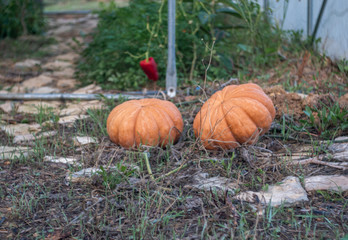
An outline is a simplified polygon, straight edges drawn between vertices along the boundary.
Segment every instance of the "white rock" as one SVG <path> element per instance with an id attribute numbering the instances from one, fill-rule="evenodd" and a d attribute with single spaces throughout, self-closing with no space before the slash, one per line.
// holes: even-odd
<path id="1" fill-rule="evenodd" d="M 56 84 L 57 87 L 62 88 L 66 88 L 70 89 L 75 87 L 78 83 L 75 79 L 60 79 L 62 80 L 58 80 Z"/>
<path id="2" fill-rule="evenodd" d="M 30 155 L 32 152 L 32 150 L 26 147 L 18 147 L 0 146 L 0 159 L 3 160 L 9 160 L 21 157 L 22 156 L 26 157 Z"/>
<path id="3" fill-rule="evenodd" d="M 39 132 L 41 130 L 41 126 L 38 124 L 13 124 L 9 125 L 4 125 L 0 126 L 0 128 L 4 131 L 9 135 L 13 136 L 20 135 L 27 135 L 31 133 Z"/>
<path id="4" fill-rule="evenodd" d="M 44 158 L 44 162 L 45 161 L 56 163 L 60 163 L 74 165 L 80 165 L 82 164 L 78 163 L 78 159 L 77 159 L 73 157 L 61 157 L 49 156 L 45 156 Z"/>
<path id="5" fill-rule="evenodd" d="M 343 191 L 347 191 L 348 189 L 348 176 L 340 175 L 320 175 L 318 176 L 313 176 L 305 178 L 304 181 L 305 188 L 307 191 L 320 190 L 328 190 Z"/>
<path id="6" fill-rule="evenodd" d="M 36 66 L 41 64 L 41 62 L 37 60 L 29 59 L 26 60 L 21 62 L 19 62 L 15 63 L 14 68 L 17 70 L 25 70 L 30 69 Z"/>
<path id="7" fill-rule="evenodd" d="M 303 188 L 298 178 L 293 176 L 289 176 L 284 179 L 279 185 L 273 185 L 269 187 L 267 191 L 254 192 L 250 191 L 243 192 L 234 197 L 236 199 L 253 203 L 257 202 L 254 196 L 257 196 L 260 202 L 264 205 L 278 206 L 282 204 L 288 205 L 304 201 L 308 201 L 307 193 Z"/>
<path id="8" fill-rule="evenodd" d="M 19 105 L 17 112 L 22 113 L 38 114 L 39 113 L 43 111 L 43 112 L 47 114 L 47 113 L 52 112 L 58 115 L 60 110 L 59 107 L 61 103 L 58 101 L 27 101 L 23 104 Z"/>
<path id="9" fill-rule="evenodd" d="M 16 85 L 12 88 L 11 88 L 10 92 L 13 93 L 26 93 L 27 91 L 26 92 L 26 87 L 25 87 L 21 85 Z"/>
<path id="10" fill-rule="evenodd" d="M 44 65 L 43 68 L 43 69 L 50 70 L 56 70 L 63 69 L 69 67 L 73 66 L 72 65 L 71 63 L 63 61 L 57 60 L 53 62 L 50 62 Z"/>
<path id="11" fill-rule="evenodd" d="M 72 93 L 76 94 L 88 94 L 95 93 L 101 90 L 101 87 L 94 84 L 90 84 L 90 85 L 84 87 L 77 90 Z"/>
<path id="12" fill-rule="evenodd" d="M 60 90 L 56 88 L 49 87 L 45 86 L 47 87 L 41 87 L 33 90 L 32 93 L 41 94 L 57 93 L 60 91 Z"/>
<path id="13" fill-rule="evenodd" d="M 59 119 L 58 123 L 64 125 L 72 125 L 76 120 L 85 119 L 89 117 L 88 115 L 73 115 L 69 116 L 66 116 Z"/>
<path id="14" fill-rule="evenodd" d="M 33 78 L 31 78 L 27 80 L 22 83 L 22 86 L 28 89 L 38 88 L 52 83 L 53 82 L 53 78 L 44 75 L 40 75 L 40 76 Z"/>
<path id="15" fill-rule="evenodd" d="M 48 52 L 54 54 L 59 53 L 57 54 L 64 52 L 71 50 L 71 49 L 67 44 L 63 43 L 58 43 L 60 44 L 53 44 L 46 46 L 41 47 L 40 50 L 44 52 Z"/>
<path id="16" fill-rule="evenodd" d="M 71 173 L 71 172 L 66 175 L 66 183 L 69 184 L 69 182 L 87 182 L 91 181 L 91 177 L 94 175 L 102 172 L 100 168 L 92 167 L 90 168 L 86 168 L 81 170 L 77 172 Z M 139 172 L 140 170 L 140 168 L 138 166 L 130 164 L 122 163 L 122 166 L 126 166 L 128 168 Z M 111 171 L 115 169 L 116 169 L 120 168 L 116 166 L 109 166 L 111 167 L 103 166 L 106 171 Z"/>
<path id="17" fill-rule="evenodd" d="M 87 144 L 91 144 L 94 143 L 92 144 L 98 143 L 97 139 L 92 137 L 85 136 L 81 137 L 77 136 L 73 138 L 74 144 L 78 146 L 87 145 Z"/>
<path id="18" fill-rule="evenodd" d="M 67 116 L 74 115 L 78 115 L 86 113 L 86 111 L 77 104 L 73 105 L 69 104 L 67 108 L 62 109 L 60 112 L 60 116 Z"/>
<path id="19" fill-rule="evenodd" d="M 104 107 L 104 105 L 101 101 L 97 100 L 92 100 L 94 101 L 84 101 L 77 104 L 75 103 L 69 103 L 67 106 L 67 108 L 65 108 L 60 111 L 60 115 L 62 116 L 71 115 L 78 115 L 85 114 L 88 108 L 89 109 L 100 109 Z"/>
<path id="20" fill-rule="evenodd" d="M 337 142 L 339 143 L 334 143 L 328 147 L 329 151 L 331 151 L 332 155 L 332 159 L 343 162 L 348 161 L 348 143 L 346 142 Z M 335 139 L 335 141 L 348 141 L 348 137 L 344 136 L 345 137 L 340 137 Z"/>
<path id="21" fill-rule="evenodd" d="M 46 33 L 49 35 L 53 35 L 54 36 L 59 35 L 57 36 L 61 35 L 65 35 L 70 33 L 76 31 L 74 28 L 74 26 L 70 25 L 63 25 L 61 26 L 60 26 L 56 29 L 50 30 Z"/>
<path id="22" fill-rule="evenodd" d="M 33 141 L 35 140 L 35 136 L 32 134 L 26 134 L 24 135 L 16 135 L 13 139 L 13 143 L 15 144 L 19 144 L 25 142 Z"/>
<path id="23" fill-rule="evenodd" d="M 79 55 L 75 53 L 70 52 L 70 53 L 65 54 L 57 56 L 56 59 L 56 60 L 65 61 L 74 62 L 77 58 L 78 60 Z"/>
<path id="24" fill-rule="evenodd" d="M 234 193 L 235 189 L 239 187 L 237 183 L 232 179 L 221 177 L 214 177 L 208 178 L 208 174 L 206 173 L 200 173 L 193 176 L 193 183 L 189 185 L 186 185 L 185 188 L 191 188 L 191 187 L 206 191 L 214 190 L 221 191 L 226 192 L 224 191 L 229 191 L 233 193 Z"/>
<path id="25" fill-rule="evenodd" d="M 52 74 L 52 76 L 60 78 L 73 78 L 74 76 L 75 71 L 71 68 L 66 68 L 60 71 L 54 71 Z"/>
<path id="26" fill-rule="evenodd" d="M 332 159 L 336 160 L 337 161 L 345 162 L 348 161 L 348 151 L 344 151 L 346 152 L 339 152 L 332 155 Z"/>
<path id="27" fill-rule="evenodd" d="M 348 151 L 348 143 L 332 143 L 334 144 L 330 145 L 328 149 L 333 153 L 346 152 Z"/>
<path id="28" fill-rule="evenodd" d="M 93 168 L 89 168 L 83 169 L 77 172 L 72 173 L 68 173 L 66 177 L 66 181 L 69 182 L 86 182 L 91 180 L 90 177 L 102 171 L 98 168 L 91 167 Z"/>
<path id="29" fill-rule="evenodd" d="M 9 101 L 6 101 L 6 102 L 0 105 L 0 109 L 1 109 L 6 113 L 10 113 L 12 111 L 14 103 L 13 105 L 13 102 Z"/>

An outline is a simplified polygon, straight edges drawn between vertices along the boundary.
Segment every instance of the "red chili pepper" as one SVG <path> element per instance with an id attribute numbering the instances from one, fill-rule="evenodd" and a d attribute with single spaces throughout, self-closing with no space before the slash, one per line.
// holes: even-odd
<path id="1" fill-rule="evenodd" d="M 155 61 L 152 57 L 148 57 L 150 58 L 141 61 L 140 64 L 140 65 L 142 69 L 149 79 L 153 81 L 157 81 L 159 77 L 158 75 L 157 66 L 157 65 Z"/>

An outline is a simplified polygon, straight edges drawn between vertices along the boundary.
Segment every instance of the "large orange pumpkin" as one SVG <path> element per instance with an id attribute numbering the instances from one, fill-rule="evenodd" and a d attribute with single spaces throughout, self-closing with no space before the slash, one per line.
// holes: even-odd
<path id="1" fill-rule="evenodd" d="M 107 121 L 107 131 L 110 138 L 113 142 L 127 148 L 135 147 L 140 145 L 155 146 L 165 146 L 169 143 L 173 143 L 177 141 L 183 129 L 183 122 L 181 114 L 175 105 L 171 102 L 157 99 L 142 99 L 140 100 L 130 100 L 119 105 L 114 108 L 109 115 Z"/>
<path id="2" fill-rule="evenodd" d="M 206 149 L 214 149 L 218 148 L 229 149 L 237 147 L 241 144 L 251 144 L 258 140 L 258 137 L 268 131 L 275 116 L 275 109 L 271 100 L 258 85 L 251 83 L 239 85 L 230 85 L 212 95 L 203 105 L 200 111 L 196 116 L 194 120 L 193 126 L 196 137 L 200 139 Z"/>

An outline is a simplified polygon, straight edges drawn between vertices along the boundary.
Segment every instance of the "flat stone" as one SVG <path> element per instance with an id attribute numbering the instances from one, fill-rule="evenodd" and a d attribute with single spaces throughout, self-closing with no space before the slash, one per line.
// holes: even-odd
<path id="1" fill-rule="evenodd" d="M 92 137 L 85 136 L 81 137 L 77 136 L 73 138 L 73 141 L 75 145 L 80 146 L 85 145 L 98 143 L 97 139 Z"/>
<path id="2" fill-rule="evenodd" d="M 0 109 L 6 113 L 10 113 L 13 109 L 13 104 L 14 106 L 13 102 L 9 101 L 6 101 L 6 102 L 0 105 Z"/>
<path id="3" fill-rule="evenodd" d="M 67 68 L 72 66 L 72 64 L 68 62 L 57 60 L 53 62 L 50 62 L 44 65 L 43 68 L 43 69 L 50 70 L 58 70 Z"/>
<path id="4" fill-rule="evenodd" d="M 66 183 L 68 184 L 71 182 L 89 182 L 92 180 L 91 177 L 101 172 L 101 170 L 100 168 L 92 167 L 90 168 L 86 168 L 81 170 L 77 172 L 69 172 L 66 176 Z M 126 166 L 128 168 L 139 172 L 140 170 L 140 168 L 138 166 L 130 164 L 122 163 L 122 166 Z M 103 166 L 106 171 L 111 171 L 118 168 L 117 166 L 113 166 L 107 167 L 108 166 Z M 134 182 L 137 182 L 133 180 L 131 180 Z"/>
<path id="5" fill-rule="evenodd" d="M 341 152 L 335 153 L 331 156 L 333 160 L 344 162 L 347 162 L 348 160 L 348 151 L 344 151 L 346 152 Z"/>
<path id="6" fill-rule="evenodd" d="M 82 164 L 78 163 L 78 159 L 77 159 L 73 157 L 61 157 L 49 156 L 45 156 L 44 159 L 44 161 L 55 163 L 59 163 L 73 165 L 80 165 Z"/>
<path id="7" fill-rule="evenodd" d="M 249 191 L 243 192 L 234 197 L 236 199 L 253 203 L 257 203 L 258 202 L 255 196 L 257 197 L 260 202 L 265 206 L 269 205 L 274 206 L 278 206 L 283 204 L 288 205 L 294 204 L 298 202 L 308 201 L 307 193 L 303 188 L 298 178 L 293 176 L 288 176 L 283 181 L 276 185 L 269 186 L 268 191 L 263 191 L 257 192 Z"/>
<path id="8" fill-rule="evenodd" d="M 46 46 L 41 47 L 40 50 L 44 52 L 48 52 L 52 54 L 60 54 L 67 51 L 71 50 L 71 49 L 67 44 L 63 43 L 58 43 L 60 44 L 53 44 Z"/>
<path id="9" fill-rule="evenodd" d="M 65 108 L 60 111 L 60 115 L 62 116 L 73 115 L 82 115 L 86 113 L 87 109 L 100 109 L 104 107 L 104 104 L 98 100 L 94 100 L 92 101 L 87 101 L 81 102 L 77 104 L 72 103 L 68 104 L 67 108 Z"/>
<path id="10" fill-rule="evenodd" d="M 326 190 L 343 191 L 347 191 L 348 189 L 348 176 L 340 175 L 318 175 L 320 176 L 316 176 L 306 177 L 304 180 L 305 189 L 308 191 L 319 190 Z"/>
<path id="11" fill-rule="evenodd" d="M 61 79 L 56 82 L 56 86 L 59 88 L 69 88 L 67 89 L 75 88 L 78 83 L 75 79 Z"/>
<path id="12" fill-rule="evenodd" d="M 22 156 L 26 157 L 30 155 L 32 152 L 32 150 L 26 147 L 18 147 L 0 146 L 0 159 L 3 160 L 10 160 L 21 157 Z"/>
<path id="13" fill-rule="evenodd" d="M 79 58 L 79 55 L 75 53 L 70 52 L 70 53 L 60 55 L 56 57 L 56 60 L 64 61 L 73 62 Z"/>
<path id="14" fill-rule="evenodd" d="M 344 152 L 348 151 L 348 142 L 344 142 L 340 143 L 334 143 L 327 148 L 333 153 Z M 340 138 L 336 138 L 335 141 L 348 141 L 348 137 L 338 137 Z"/>
<path id="15" fill-rule="evenodd" d="M 0 94 L 6 94 L 10 92 L 6 90 L 0 90 Z M 1 81 L 1 80 L 0 79 L 0 81 Z"/>
<path id="16" fill-rule="evenodd" d="M 348 142 L 336 142 L 329 146 L 328 149 L 332 154 L 331 158 L 338 161 L 342 161 L 343 162 L 348 161 Z M 341 136 L 343 137 L 336 138 L 335 141 L 348 141 L 348 137 L 346 136 Z"/>
<path id="17" fill-rule="evenodd" d="M 92 167 L 90 168 L 86 168 L 81 170 L 77 172 L 72 173 L 68 173 L 66 177 L 66 181 L 69 182 L 87 182 L 91 181 L 91 177 L 101 171 L 99 168 Z"/>
<path id="18" fill-rule="evenodd" d="M 69 115 L 71 116 L 66 116 L 59 119 L 58 123 L 62 125 L 72 125 L 76 120 L 85 119 L 89 117 L 88 115 Z"/>
<path id="19" fill-rule="evenodd" d="M 41 64 L 41 62 L 37 60 L 31 59 L 25 59 L 27 60 L 15 63 L 14 68 L 17 70 L 29 70 Z"/>
<path id="20" fill-rule="evenodd" d="M 47 109 L 47 110 L 56 114 L 59 114 L 59 110 L 60 111 L 59 107 L 61 103 L 57 101 L 46 101 L 48 102 L 40 101 L 28 101 L 18 107 L 17 112 L 21 113 L 25 113 L 36 114 L 40 113 L 40 111 Z"/>
<path id="21" fill-rule="evenodd" d="M 32 134 L 26 134 L 24 135 L 16 135 L 13 139 L 13 143 L 15 144 L 19 144 L 25 142 L 33 141 L 35 140 L 35 136 Z"/>
<path id="22" fill-rule="evenodd" d="M 7 133 L 5 134 L 11 135 L 9 136 L 26 135 L 33 133 L 39 132 L 41 130 L 41 126 L 38 124 L 11 124 L 9 125 L 4 125 L 0 126 L 1 129 Z"/>
<path id="23" fill-rule="evenodd" d="M 73 78 L 74 76 L 75 71 L 71 68 L 66 68 L 60 71 L 54 71 L 52 74 L 52 76 L 60 78 Z"/>
<path id="24" fill-rule="evenodd" d="M 239 187 L 237 183 L 233 179 L 221 177 L 214 177 L 208 178 L 208 174 L 206 173 L 200 173 L 193 176 L 193 183 L 188 185 L 185 185 L 185 188 L 196 188 L 205 191 L 209 191 L 213 190 L 220 191 L 224 192 L 227 191 L 231 192 L 233 194 L 238 187 Z"/>
<path id="25" fill-rule="evenodd" d="M 84 87 L 76 90 L 76 91 L 72 92 L 75 94 L 90 94 L 95 93 L 101 90 L 101 87 L 94 84 L 90 84 L 90 85 Z"/>
<path id="26" fill-rule="evenodd" d="M 51 30 L 47 32 L 48 35 L 57 36 L 71 35 L 72 32 L 76 33 L 75 32 L 78 30 L 74 29 L 74 26 L 70 25 L 62 25 L 55 29 Z"/>
<path id="27" fill-rule="evenodd" d="M 21 85 L 16 85 L 12 88 L 11 88 L 10 92 L 13 93 L 26 93 L 27 91 L 26 92 L 26 87 L 25 87 Z"/>
<path id="28" fill-rule="evenodd" d="M 33 78 L 31 78 L 27 80 L 22 83 L 22 86 L 28 89 L 32 89 L 41 87 L 52 83 L 53 82 L 53 78 L 44 75 L 40 75 L 40 76 Z"/>
<path id="29" fill-rule="evenodd" d="M 13 143 L 16 144 L 21 144 L 26 143 L 32 144 L 35 139 L 42 138 L 46 138 L 51 137 L 56 135 L 58 133 L 55 131 L 47 131 L 49 132 L 44 132 L 37 134 L 32 134 L 18 135 L 14 136 Z"/>
<path id="30" fill-rule="evenodd" d="M 47 87 L 41 87 L 33 90 L 32 93 L 41 94 L 45 94 L 56 93 L 60 92 L 60 90 L 56 88 L 49 87 L 45 86 Z"/>

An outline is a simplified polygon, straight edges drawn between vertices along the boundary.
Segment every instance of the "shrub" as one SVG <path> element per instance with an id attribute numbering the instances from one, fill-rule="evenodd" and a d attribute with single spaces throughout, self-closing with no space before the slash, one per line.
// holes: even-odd
<path id="1" fill-rule="evenodd" d="M 23 34 L 25 35 L 30 34 L 38 34 L 43 31 L 44 23 L 42 4 L 42 0 L 0 0 L 0 38 L 10 37 L 15 38 Z"/>
<path id="2" fill-rule="evenodd" d="M 214 2 L 206 0 L 178 0 L 177 4 L 176 19 L 176 52 L 178 80 L 179 84 L 199 84 L 204 78 L 205 70 L 212 52 L 212 60 L 207 79 L 212 80 L 219 78 L 228 78 L 240 69 L 245 69 L 249 67 L 264 66 L 270 64 L 273 60 L 278 58 L 277 51 L 280 44 L 280 34 L 268 24 L 258 4 L 251 1 L 242 0 L 237 3 L 227 0 L 219 0 Z M 128 7 L 118 8 L 112 3 L 99 12 L 99 22 L 97 30 L 93 36 L 93 40 L 83 52 L 77 73 L 78 78 L 84 83 L 96 82 L 105 87 L 113 87 L 121 90 L 138 88 L 146 83 L 146 77 L 139 67 L 140 60 L 144 59 L 147 51 L 156 60 L 160 77 L 159 85 L 164 85 L 167 59 L 167 8 L 166 1 L 155 1 L 133 0 Z"/>

